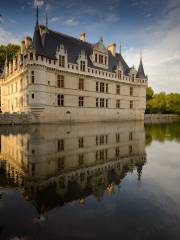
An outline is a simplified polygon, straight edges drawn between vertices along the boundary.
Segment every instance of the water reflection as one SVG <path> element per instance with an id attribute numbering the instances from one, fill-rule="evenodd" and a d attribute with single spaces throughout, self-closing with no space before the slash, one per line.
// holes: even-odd
<path id="1" fill-rule="evenodd" d="M 20 186 L 26 199 L 36 201 L 35 205 L 40 215 L 41 214 L 57 206 L 61 206 L 66 203 L 75 200 L 79 200 L 80 204 L 84 204 L 87 196 L 93 195 L 100 200 L 104 192 L 113 193 L 113 185 L 118 185 L 125 176 L 128 171 L 137 170 L 138 179 L 140 180 L 143 166 L 146 162 L 145 149 L 145 135 L 143 123 L 117 124 L 103 124 L 84 124 L 72 126 L 34 126 L 30 128 L 25 128 L 15 127 L 12 132 L 10 127 L 4 134 L 2 129 L 1 142 L 0 169 L 1 175 L 0 182 L 1 186 Z"/>
<path id="2" fill-rule="evenodd" d="M 131 122 L 129 123 L 100 123 L 68 125 L 21 126 L 0 128 L 0 217 L 0 236 L 4 239 L 13 239 L 17 236 L 21 239 L 111 239 L 116 239 L 119 234 L 125 239 L 161 239 L 179 239 L 178 227 L 180 222 L 178 212 L 179 207 L 178 202 L 180 198 L 177 189 L 177 179 L 172 177 L 174 171 L 178 172 L 179 167 L 176 155 L 171 156 L 171 161 L 165 158 L 169 150 L 177 148 L 176 145 L 169 146 L 167 141 L 179 142 L 180 138 L 180 125 L 146 126 L 141 122 Z M 162 151 L 162 145 L 158 142 L 165 142 L 166 150 Z M 170 201 L 168 192 L 172 192 Z M 167 175 L 168 175 L 168 185 L 165 180 Z M 178 216 L 174 218 L 172 212 Z"/>
<path id="3" fill-rule="evenodd" d="M 171 141 L 175 141 L 179 142 L 180 140 L 180 124 L 178 123 L 175 123 L 171 124 L 165 124 L 159 125 L 157 124 L 153 125 L 149 125 L 145 126 L 146 134 L 146 145 L 151 145 L 152 141 L 157 140 L 155 141 L 162 142 L 162 143 L 166 140 Z"/>

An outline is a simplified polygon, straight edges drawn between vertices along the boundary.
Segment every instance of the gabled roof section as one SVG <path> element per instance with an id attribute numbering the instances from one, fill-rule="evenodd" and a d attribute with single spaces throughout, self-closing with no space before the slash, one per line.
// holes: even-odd
<path id="1" fill-rule="evenodd" d="M 147 78 L 144 72 L 144 69 L 142 61 L 142 57 L 141 57 L 139 66 L 137 74 L 137 78 L 147 79 L 145 78 Z"/>
<path id="2" fill-rule="evenodd" d="M 43 55 L 48 58 L 55 59 L 56 59 L 56 53 L 58 48 L 63 44 L 66 51 L 67 51 L 68 57 L 68 62 L 76 64 L 77 62 L 78 57 L 81 52 L 81 51 L 85 51 L 86 56 L 87 54 L 88 63 L 88 67 L 90 67 L 101 70 L 105 71 L 114 72 L 120 61 L 124 69 L 125 74 L 129 71 L 129 67 L 128 66 L 122 57 L 121 54 L 116 54 L 116 56 L 113 56 L 110 51 L 107 51 L 109 58 L 109 64 L 108 69 L 101 68 L 93 65 L 92 61 L 91 60 L 91 56 L 93 53 L 94 46 L 97 44 L 91 44 L 87 42 L 84 42 L 79 39 L 69 36 L 65 34 L 48 29 L 47 31 L 44 31 L 46 27 L 41 25 L 40 27 L 41 31 L 38 33 L 37 31 L 37 37 L 36 37 L 38 40 L 37 47 L 41 53 Z M 42 32 L 41 39 L 42 48 L 39 42 L 39 33 Z"/>

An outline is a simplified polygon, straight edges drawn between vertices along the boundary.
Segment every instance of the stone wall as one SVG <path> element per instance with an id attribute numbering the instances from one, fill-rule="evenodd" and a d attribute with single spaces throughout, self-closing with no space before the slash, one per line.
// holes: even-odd
<path id="1" fill-rule="evenodd" d="M 29 124 L 36 123 L 37 121 L 35 116 L 31 114 L 27 113 L 11 113 L 13 114 L 7 113 L 0 113 L 0 125 L 8 125 L 25 124 Z"/>
<path id="2" fill-rule="evenodd" d="M 180 121 L 180 115 L 166 114 L 145 114 L 145 118 L 144 119 L 145 123 L 149 124 L 150 123 L 170 123 Z"/>

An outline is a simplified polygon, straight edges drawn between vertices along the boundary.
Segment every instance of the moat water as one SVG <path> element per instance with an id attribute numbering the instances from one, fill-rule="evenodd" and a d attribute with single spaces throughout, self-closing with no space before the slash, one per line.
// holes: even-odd
<path id="1" fill-rule="evenodd" d="M 135 123 L 101 123 L 66 125 L 61 126 L 57 125 L 31 126 L 0 127 L 0 239 L 22 240 L 37 239 L 105 239 L 142 240 L 147 239 L 180 240 L 180 123 L 144 126 L 144 123 Z"/>

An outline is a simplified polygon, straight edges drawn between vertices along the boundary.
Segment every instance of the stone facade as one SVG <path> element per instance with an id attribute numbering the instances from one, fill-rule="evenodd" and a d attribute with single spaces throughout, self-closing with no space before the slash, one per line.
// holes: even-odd
<path id="1" fill-rule="evenodd" d="M 105 48 L 102 37 L 97 44 L 90 44 L 85 41 L 85 34 L 81 33 L 80 40 L 57 33 L 49 29 L 39 26 L 37 21 L 33 40 L 29 37 L 25 38 L 21 45 L 21 52 L 17 58 L 5 66 L 5 76 L 1 83 L 1 106 L 2 112 L 14 113 L 15 112 L 21 112 L 32 113 L 36 118 L 37 122 L 61 122 L 70 120 L 73 121 L 86 121 L 135 120 L 143 120 L 146 103 L 146 96 L 147 78 L 144 73 L 143 65 L 141 60 L 138 72 L 134 67 L 129 68 L 120 54 L 116 52 L 116 44 L 110 44 L 108 48 Z M 46 52 L 51 48 L 53 49 L 53 41 L 57 48 L 54 55 Z M 79 51 L 74 58 L 75 53 L 75 46 L 79 47 Z M 52 40 L 52 45 L 48 41 L 48 36 Z M 49 45 L 47 47 L 46 40 Z M 72 48 L 69 47 L 72 43 Z"/>

